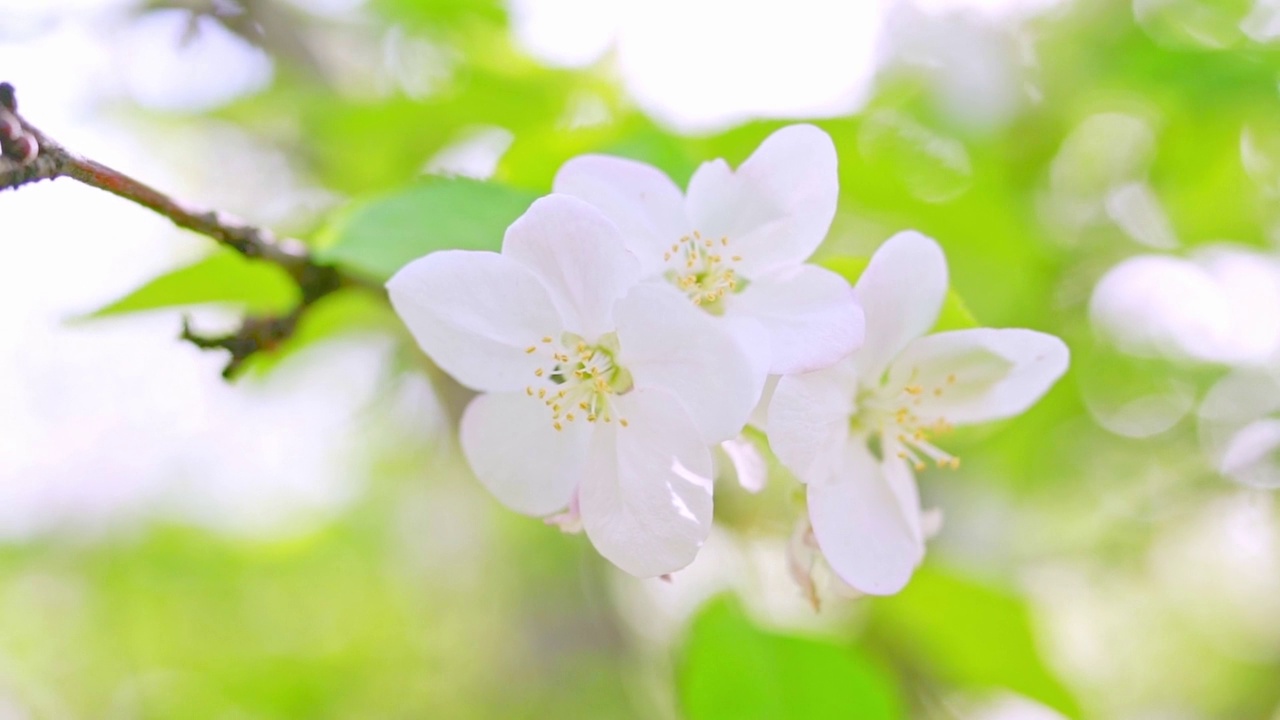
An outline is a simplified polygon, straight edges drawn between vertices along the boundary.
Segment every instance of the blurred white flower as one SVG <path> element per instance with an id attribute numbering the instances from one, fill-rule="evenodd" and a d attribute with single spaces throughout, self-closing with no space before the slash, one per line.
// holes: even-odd
<path id="1" fill-rule="evenodd" d="M 1022 329 L 973 329 L 926 335 L 938 317 L 948 286 L 946 261 L 936 242 L 916 233 L 901 233 L 879 249 L 854 289 L 866 313 L 866 340 L 863 346 L 830 369 L 780 378 L 768 410 L 768 435 L 775 454 L 807 487 L 809 517 L 817 543 L 836 574 L 855 589 L 868 594 L 890 594 L 902 589 L 923 557 L 925 534 L 913 471 L 924 469 L 926 457 L 945 467 L 958 467 L 959 460 L 934 445 L 931 439 L 957 425 L 1007 418 L 1025 411 L 1067 370 L 1068 349 L 1057 337 Z"/>
<path id="2" fill-rule="evenodd" d="M 1280 488 L 1280 380 L 1272 372 L 1262 369 L 1241 369 L 1231 373 L 1217 382 L 1206 395 L 1199 409 L 1201 441 L 1211 462 L 1220 473 L 1247 486 L 1263 488 Z"/>
<path id="3" fill-rule="evenodd" d="M 1155 155 L 1156 137 L 1150 122 L 1142 116 L 1113 112 L 1090 115 L 1067 136 L 1050 166 L 1048 192 L 1042 200 L 1042 207 L 1051 224 L 1079 233 L 1099 228 L 1114 227 L 1143 246 L 1164 249 L 1176 247 L 1179 242 L 1171 221 L 1147 179 L 1148 172 Z"/>
<path id="4" fill-rule="evenodd" d="M 554 189 L 594 204 L 621 228 L 628 247 L 640 260 L 643 278 L 673 285 L 705 311 L 767 335 L 767 351 L 758 362 L 773 375 L 825 368 L 854 349 L 863 336 L 862 314 L 846 281 L 831 271 L 804 263 L 826 237 L 836 210 L 838 188 L 836 151 L 828 134 L 811 125 L 793 125 L 774 132 L 735 172 L 723 159 L 704 163 L 690 180 L 687 196 L 659 169 L 631 160 L 605 156 L 582 156 L 565 163 L 556 176 Z M 743 345 L 759 347 L 748 338 Z"/>
<path id="5" fill-rule="evenodd" d="M 1096 327 L 1122 350 L 1134 354 L 1247 366 L 1270 364 L 1280 353 L 1280 259 L 1246 248 L 1222 244 L 1200 249 L 1188 259 L 1165 255 L 1141 255 L 1123 261 L 1105 274 L 1095 286 L 1090 303 L 1090 316 Z"/>
<path id="6" fill-rule="evenodd" d="M 1029 70 L 1033 62 L 1029 43 L 1023 42 L 1008 25 L 991 21 L 972 11 L 982 11 L 983 0 L 932 0 L 927 2 L 898 2 L 886 15 L 881 71 L 893 74 L 904 73 L 923 82 L 932 100 L 948 120 L 984 130 L 1007 125 L 1039 93 L 1029 81 Z M 1010 15 L 990 6 L 985 15 Z"/>
<path id="7" fill-rule="evenodd" d="M 425 351 L 458 381 L 483 393 L 468 406 L 459 428 L 463 451 L 478 478 L 503 504 L 523 513 L 546 516 L 569 506 L 600 553 L 623 569 L 638 576 L 658 576 L 684 567 L 695 557 L 711 526 L 711 445 L 737 435 L 758 398 L 753 371 L 733 336 L 671 287 L 639 283 L 641 264 L 624 246 L 618 228 L 588 204 L 566 195 L 552 195 L 536 202 L 507 231 L 501 253 L 465 251 L 435 252 L 404 267 L 388 284 L 393 305 Z"/>

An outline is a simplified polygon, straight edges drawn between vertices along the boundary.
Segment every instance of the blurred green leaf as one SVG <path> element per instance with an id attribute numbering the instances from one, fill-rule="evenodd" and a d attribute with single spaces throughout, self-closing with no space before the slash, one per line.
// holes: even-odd
<path id="1" fill-rule="evenodd" d="M 730 719 L 737 720 L 783 718 L 855 718 L 873 720 L 903 717 L 893 679 L 854 649 L 818 640 L 768 633 L 753 627 L 734 599 L 723 597 L 710 602 L 693 621 L 680 673 L 680 695 L 685 714 L 692 720 Z"/>
<path id="2" fill-rule="evenodd" d="M 920 570 L 901 594 L 878 602 L 873 608 L 872 631 L 886 639 L 949 683 L 983 689 L 1005 688 L 1026 696 L 1076 718 L 1081 711 L 1074 697 L 1046 665 L 1037 646 L 1030 609 L 1020 596 L 927 566 Z"/>
<path id="3" fill-rule="evenodd" d="M 504 5 L 500 0 L 375 0 L 371 6 L 391 20 L 439 30 L 464 29 L 476 25 L 503 26 L 506 22 L 506 13 Z"/>
<path id="4" fill-rule="evenodd" d="M 319 253 L 324 260 L 339 263 L 381 279 L 387 279 L 407 263 L 432 251 L 444 249 L 499 250 L 506 228 L 527 209 L 538 194 L 505 186 L 466 179 L 435 178 L 357 206 L 340 218 L 323 239 Z"/>
<path id="5" fill-rule="evenodd" d="M 246 313 L 267 315 L 288 312 L 300 299 L 297 287 L 283 270 L 268 263 L 249 260 L 230 250 L 219 251 L 191 265 L 163 274 L 123 297 L 88 315 L 85 320 L 166 308 L 212 303 L 225 303 L 241 306 Z"/>
<path id="6" fill-rule="evenodd" d="M 378 334 L 395 332 L 402 326 L 390 307 L 383 299 L 363 290 L 343 290 L 326 296 L 315 302 L 301 318 L 294 333 L 273 352 L 256 353 L 245 365 L 245 372 L 255 375 L 266 375 L 280 365 L 282 361 L 296 353 L 315 344 L 342 336 L 363 333 Z"/>
<path id="7" fill-rule="evenodd" d="M 981 327 L 959 294 L 953 289 L 949 289 L 932 332 L 939 332 Z M 842 256 L 822 260 L 821 265 L 839 274 L 854 285 L 869 263 L 869 258 L 863 258 Z"/>

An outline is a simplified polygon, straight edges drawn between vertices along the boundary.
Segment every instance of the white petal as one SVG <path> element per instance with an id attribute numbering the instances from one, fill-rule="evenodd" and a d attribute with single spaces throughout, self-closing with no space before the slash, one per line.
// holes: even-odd
<path id="1" fill-rule="evenodd" d="M 739 437 L 721 442 L 720 446 L 734 467 L 735 474 L 740 485 L 749 492 L 758 493 L 764 488 L 767 478 L 767 469 L 764 459 L 755 444 L 740 435 Z"/>
<path id="2" fill-rule="evenodd" d="M 688 566 L 709 534 L 712 518 L 711 455 L 690 418 L 674 395 L 662 390 L 638 388 L 617 399 L 618 415 L 629 422 L 625 428 L 618 422 L 600 426 L 591 445 L 587 471 L 580 489 L 580 510 L 585 530 L 599 552 L 620 568 L 639 577 L 659 576 Z"/>
<path id="3" fill-rule="evenodd" d="M 639 261 L 625 248 L 619 229 L 596 209 L 579 199 L 563 195 L 551 195 L 535 201 L 527 211 L 510 226 L 504 239 L 503 254 L 529 267 L 546 285 L 557 308 L 565 320 L 565 329 L 592 341 L 613 330 L 612 305 L 639 280 Z"/>
<path id="4" fill-rule="evenodd" d="M 803 483 L 826 482 L 839 473 L 843 465 L 843 456 L 850 437 L 850 420 L 855 408 L 855 398 L 858 387 L 857 372 L 851 360 L 845 360 L 830 368 L 800 375 L 784 376 L 778 380 L 769 406 L 767 420 L 770 447 L 781 462 Z"/>
<path id="5" fill-rule="evenodd" d="M 834 144 L 825 132 L 811 125 L 791 125 L 772 133 L 735 173 L 722 159 L 705 164 L 696 171 L 688 188 L 687 207 L 692 227 L 709 237 L 730 239 L 729 250 L 743 258 L 736 266 L 747 279 L 807 259 L 823 241 L 834 217 L 838 195 L 837 159 Z"/>
<path id="6" fill-rule="evenodd" d="M 828 367 L 861 345 L 864 329 L 863 312 L 847 282 L 834 272 L 804 263 L 754 279 L 743 292 L 728 299 L 727 315 L 743 315 L 761 322 L 768 333 L 771 352 L 770 374 L 795 374 Z"/>
<path id="7" fill-rule="evenodd" d="M 778 382 L 782 376 L 772 375 L 767 377 L 761 393 L 761 396 L 748 419 L 748 426 L 767 434 L 768 426 L 768 409 Z"/>
<path id="8" fill-rule="evenodd" d="M 567 534 L 575 534 L 583 532 L 583 527 L 579 509 L 578 494 L 575 490 L 568 504 L 567 509 L 559 513 L 545 517 L 544 522 L 549 525 L 554 525 Z"/>
<path id="9" fill-rule="evenodd" d="M 908 345 L 890 367 L 889 387 L 915 385 L 919 393 L 917 414 L 927 422 L 931 419 L 943 419 L 952 424 L 976 423 L 1006 418 L 1022 413 L 1039 399 L 1063 374 L 1068 366 L 1069 351 L 1061 340 L 1051 335 L 1023 329 L 974 329 L 941 333 L 917 339 Z"/>
<path id="10" fill-rule="evenodd" d="M 895 593 L 902 589 L 923 557 L 924 547 L 918 535 L 904 519 L 898 500 L 883 473 L 881 466 L 861 443 L 851 443 L 846 448 L 844 473 L 840 481 L 828 483 L 809 483 L 808 488 L 808 510 L 816 539 L 825 557 L 837 575 L 855 589 L 868 594 L 885 595 Z"/>
<path id="11" fill-rule="evenodd" d="M 592 426 L 585 423 L 564 423 L 562 432 L 552 426 L 551 412 L 542 402 L 523 393 L 481 394 L 469 404 L 461 419 L 459 438 L 464 454 L 476 476 L 499 501 L 516 511 L 535 516 L 548 515 L 568 506 L 584 472 Z"/>
<path id="12" fill-rule="evenodd" d="M 748 425 L 757 412 L 764 413 L 760 405 L 769 377 L 769 369 L 772 359 L 769 335 L 763 324 L 754 318 L 738 315 L 717 317 L 717 324 L 732 336 L 739 350 L 746 359 L 749 366 L 752 379 L 751 394 L 756 397 L 756 401 L 746 421 Z"/>
<path id="13" fill-rule="evenodd" d="M 632 375 L 637 387 L 660 387 L 671 391 L 680 399 L 700 430 L 704 444 L 709 445 L 736 436 L 744 425 L 759 396 L 764 380 L 726 326 L 689 303 L 685 297 L 665 282 L 639 285 L 617 304 L 615 311 L 618 336 L 621 347 L 620 362 Z"/>
<path id="14" fill-rule="evenodd" d="M 648 276 L 661 271 L 663 265 L 662 254 L 671 244 L 690 232 L 684 209 L 684 196 L 678 187 L 661 171 L 649 165 L 628 159 L 597 155 L 585 155 L 569 160 L 558 170 L 553 187 L 554 192 L 568 194 L 588 202 L 603 212 L 622 232 L 624 241 L 641 262 L 643 275 Z"/>
<path id="15" fill-rule="evenodd" d="M 546 288 L 530 270 L 509 258 L 490 252 L 452 250 L 433 253 L 410 263 L 389 280 L 387 286 L 392 305 L 424 351 L 445 371 L 466 386 L 483 391 L 511 391 L 525 386 L 539 364 L 539 360 L 524 351 L 545 336 L 559 336 L 565 327 Z"/>
<path id="16" fill-rule="evenodd" d="M 941 249 L 932 239 L 913 231 L 898 233 L 884 243 L 876 252 L 854 288 L 865 315 L 865 337 L 862 347 L 857 353 L 862 375 L 868 382 L 877 381 L 894 357 L 912 340 L 927 333 L 937 320 L 948 286 L 946 261 Z"/>
<path id="17" fill-rule="evenodd" d="M 921 506 L 918 486 L 911 468 L 906 461 L 893 450 L 888 442 L 882 441 L 882 447 L 888 449 L 882 454 L 886 457 L 880 462 L 880 467 L 886 482 L 893 493 L 903 519 L 914 538 L 923 545 L 926 535 L 924 528 L 924 516 Z"/>

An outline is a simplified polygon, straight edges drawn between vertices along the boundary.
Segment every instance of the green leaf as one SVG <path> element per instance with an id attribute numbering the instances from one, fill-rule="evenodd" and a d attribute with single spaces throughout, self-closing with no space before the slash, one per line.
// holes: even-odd
<path id="1" fill-rule="evenodd" d="M 1081 710 L 1073 696 L 1045 664 L 1038 649 L 1029 607 L 1020 596 L 927 566 L 919 570 L 905 590 L 897 596 L 879 601 L 874 607 L 871 624 L 874 634 L 884 638 L 948 683 L 985 690 L 1004 687 L 1077 718 Z"/>
<path id="2" fill-rule="evenodd" d="M 327 232 L 319 252 L 322 258 L 385 280 L 409 262 L 430 252 L 443 249 L 499 250 L 505 230 L 538 197 L 537 193 L 474 180 L 435 178 L 359 205 L 348 212 Z"/>
<path id="3" fill-rule="evenodd" d="M 949 289 L 937 320 L 931 332 L 939 332 L 981 327 L 963 300 L 953 289 Z M 821 265 L 841 275 L 851 284 L 855 284 L 870 262 L 869 258 L 841 256 L 826 259 L 820 262 Z"/>
<path id="4" fill-rule="evenodd" d="M 736 602 L 726 596 L 708 603 L 693 622 L 680 671 L 680 697 L 686 716 L 692 720 L 732 719 L 743 720 L 782 718 L 855 718 L 875 720 L 903 717 L 893 679 L 855 649 L 819 640 L 764 632 L 752 626 Z"/>
<path id="5" fill-rule="evenodd" d="M 231 250 L 221 250 L 193 264 L 157 277 L 125 296 L 87 315 L 84 319 L 93 319 L 159 309 L 211 303 L 224 303 L 240 306 L 246 313 L 267 315 L 287 312 L 300 301 L 297 287 L 283 270 L 268 263 L 250 260 Z"/>

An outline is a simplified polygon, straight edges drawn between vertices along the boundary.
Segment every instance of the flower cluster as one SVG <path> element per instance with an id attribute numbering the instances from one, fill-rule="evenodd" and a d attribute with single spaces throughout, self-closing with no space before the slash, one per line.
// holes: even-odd
<path id="1" fill-rule="evenodd" d="M 1057 338 L 1025 330 L 967 330 L 929 336 L 947 288 L 946 264 L 936 243 L 914 233 L 894 237 L 877 253 L 855 288 L 830 270 L 806 263 L 831 228 L 838 197 L 835 148 L 826 133 L 806 124 L 775 131 L 736 171 L 720 159 L 700 166 L 683 193 L 663 172 L 642 163 L 606 156 L 575 157 L 557 173 L 552 194 L 537 201 L 506 231 L 501 252 L 441 251 L 411 262 L 388 282 L 392 303 L 422 348 L 444 371 L 479 393 L 461 417 L 460 445 L 477 478 L 507 507 L 585 532 L 599 552 L 623 570 L 639 576 L 661 576 L 691 563 L 712 527 L 713 448 L 724 442 L 728 450 L 758 407 L 776 456 L 808 487 L 808 518 L 816 544 L 841 580 L 864 592 L 885 593 L 900 589 L 922 557 L 925 534 L 913 474 L 928 459 L 946 467 L 959 464 L 931 440 L 952 425 L 1006 417 L 1023 411 L 1066 370 L 1067 350 Z"/>

